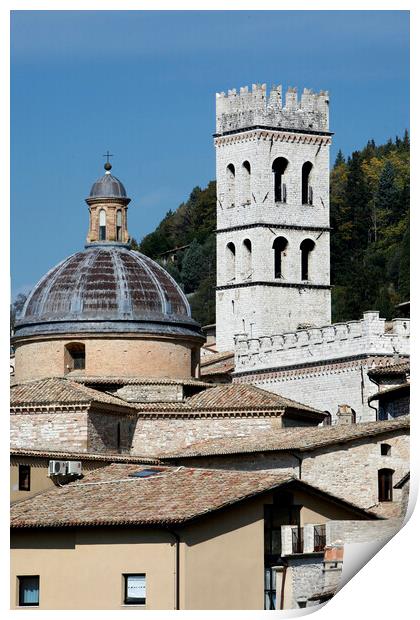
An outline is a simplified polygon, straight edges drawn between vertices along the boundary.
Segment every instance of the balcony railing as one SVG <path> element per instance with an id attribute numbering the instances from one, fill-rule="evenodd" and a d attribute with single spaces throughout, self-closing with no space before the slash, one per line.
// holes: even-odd
<path id="1" fill-rule="evenodd" d="M 326 544 L 326 528 L 325 524 L 323 525 L 314 525 L 314 551 L 317 552 L 324 551 Z"/>
<path id="2" fill-rule="evenodd" d="M 292 530 L 292 554 L 298 554 L 303 553 L 304 547 L 304 527 L 294 527 Z"/>

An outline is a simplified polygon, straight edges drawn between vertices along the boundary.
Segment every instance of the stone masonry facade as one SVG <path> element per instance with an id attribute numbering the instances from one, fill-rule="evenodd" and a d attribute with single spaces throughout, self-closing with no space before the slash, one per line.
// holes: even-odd
<path id="1" fill-rule="evenodd" d="M 232 350 L 234 334 L 246 331 L 256 336 L 297 329 L 301 325 L 321 325 L 330 322 L 329 191 L 329 150 L 331 135 L 328 129 L 328 97 L 326 93 L 315 94 L 305 89 L 299 102 L 295 89 L 288 90 L 283 107 L 281 87 L 274 87 L 268 97 L 265 85 L 254 85 L 251 93 L 244 89 L 216 95 L 217 132 L 215 136 L 217 187 L 217 281 L 216 303 L 217 347 L 219 351 Z M 286 163 L 282 177 L 283 197 L 276 195 L 273 168 L 280 157 Z M 302 280 L 301 263 L 301 243 L 306 240 L 312 241 L 313 247 L 309 254 L 307 279 Z M 275 272 L 273 243 L 281 237 L 286 245 L 281 252 L 281 275 Z M 309 182 L 311 197 L 303 204 L 303 166 L 307 163 L 310 167 Z"/>
<path id="2" fill-rule="evenodd" d="M 392 433 L 333 445 L 305 452 L 277 451 L 223 455 L 177 459 L 175 463 L 197 467 L 228 469 L 240 469 L 269 472 L 277 470 L 297 477 L 325 491 L 342 498 L 366 509 L 370 508 L 378 503 L 378 471 L 385 468 L 393 470 L 393 484 L 397 482 L 406 474 L 409 467 L 409 436 L 407 431 L 395 431 Z M 401 489 L 393 489 L 393 505 L 400 505 L 403 493 Z M 382 442 L 391 446 L 390 454 L 386 456 L 381 455 L 381 446 Z"/>
<path id="3" fill-rule="evenodd" d="M 246 334 L 238 334 L 235 339 L 235 365 L 234 382 L 250 383 L 330 413 L 334 423 L 339 404 L 348 404 L 355 412 L 357 422 L 377 419 L 376 407 L 368 403 L 368 398 L 377 392 L 378 388 L 369 378 L 367 373 L 372 368 L 392 359 L 397 354 L 403 358 L 409 357 L 410 323 L 408 319 L 393 319 L 390 330 L 385 328 L 385 319 L 380 318 L 378 312 L 365 312 L 362 320 L 336 324 L 253 338 Z"/>

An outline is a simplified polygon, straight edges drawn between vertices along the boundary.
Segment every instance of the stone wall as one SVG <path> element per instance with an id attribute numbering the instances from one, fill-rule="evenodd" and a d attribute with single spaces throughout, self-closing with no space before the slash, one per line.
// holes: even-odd
<path id="1" fill-rule="evenodd" d="M 408 319 L 394 319 L 391 330 L 385 330 L 385 319 L 380 318 L 378 312 L 365 312 L 361 321 L 353 321 L 281 334 L 252 338 L 245 334 L 237 334 L 235 349 L 235 371 L 232 381 L 250 383 L 330 413 L 334 422 L 339 404 L 347 404 L 356 411 L 356 421 L 369 421 L 377 419 L 375 403 L 370 406 L 367 399 L 379 390 L 367 375 L 368 371 L 376 365 L 390 360 L 397 352 L 402 356 L 409 356 L 410 324 Z"/>
<path id="2" fill-rule="evenodd" d="M 303 481 L 366 509 L 376 505 L 378 501 L 378 470 L 385 468 L 394 469 L 393 484 L 397 483 L 407 472 L 410 467 L 409 449 L 410 443 L 407 431 L 395 431 L 385 435 L 351 441 L 338 445 L 333 445 L 304 453 L 296 453 L 302 459 L 301 470 L 301 477 Z M 187 466 L 252 470 L 272 472 L 276 470 L 299 477 L 298 458 L 291 452 L 275 452 L 223 455 L 177 459 L 176 463 Z M 385 502 L 387 509 L 398 507 L 402 500 L 402 490 L 393 489 L 393 502 Z M 381 442 L 391 445 L 390 456 L 381 456 Z"/>
<path id="3" fill-rule="evenodd" d="M 10 421 L 10 442 L 12 447 L 21 448 L 82 451 L 86 451 L 88 446 L 87 417 L 87 412 L 73 411 L 64 411 L 60 412 L 12 414 Z"/>
<path id="4" fill-rule="evenodd" d="M 177 452 L 189 444 L 204 439 L 234 436 L 244 434 L 251 434 L 255 432 L 269 432 L 281 429 L 282 422 L 280 416 L 266 415 L 252 416 L 207 416 L 193 417 L 181 416 L 158 416 L 152 417 L 139 416 L 134 436 L 132 453 L 144 456 L 157 456 L 162 453 Z"/>
<path id="5" fill-rule="evenodd" d="M 110 452 L 118 452 L 127 453 L 131 450 L 136 422 L 135 416 L 126 416 L 119 414 L 113 414 L 97 412 L 89 412 L 88 421 L 88 450 L 95 453 Z"/>
<path id="6" fill-rule="evenodd" d="M 398 532 L 401 527 L 402 520 L 394 518 L 392 519 L 370 521 L 329 521 L 326 525 L 326 535 L 327 545 L 335 542 L 339 540 L 345 543 L 367 543 L 375 541 L 388 540 Z"/>
<path id="7" fill-rule="evenodd" d="M 394 484 L 404 476 L 409 469 L 409 435 L 405 432 L 396 432 L 391 435 L 350 442 L 343 445 L 320 449 L 307 454 L 302 463 L 302 479 L 331 493 L 365 508 L 369 508 L 378 503 L 378 470 L 385 468 L 394 470 L 393 482 Z M 381 456 L 380 443 L 388 443 L 391 447 L 391 454 L 387 456 Z M 401 500 L 401 490 L 395 489 L 393 493 L 394 501 L 398 504 Z"/>
<path id="8" fill-rule="evenodd" d="M 256 336 L 297 329 L 300 324 L 320 325 L 330 322 L 329 193 L 329 147 L 332 139 L 328 133 L 328 107 L 325 92 L 318 95 L 305 91 L 299 103 L 295 91 L 288 91 L 284 109 L 281 102 L 281 88 L 273 88 L 267 106 L 265 87 L 254 87 L 251 94 L 242 88 L 239 96 L 232 90 L 227 97 L 222 94 L 217 99 L 217 123 L 219 135 L 215 136 L 217 187 L 217 258 L 216 337 L 218 351 L 232 350 L 234 333 L 246 330 Z M 282 202 L 275 200 L 273 162 L 278 158 L 285 158 L 288 163 L 281 179 L 286 192 Z M 300 244 L 308 238 L 316 244 L 310 255 L 308 280 L 302 281 Z M 312 165 L 309 181 L 313 197 L 312 204 L 302 204 L 302 165 L 307 162 Z M 282 277 L 275 277 L 273 241 L 278 237 L 286 239 L 287 245 L 282 253 Z M 235 258 L 229 253 L 228 244 L 235 246 Z"/>
<path id="9" fill-rule="evenodd" d="M 299 101 L 297 88 L 289 87 L 283 99 L 282 85 L 273 85 L 268 96 L 266 84 L 253 84 L 250 92 L 247 86 L 240 88 L 239 92 L 235 89 L 228 90 L 227 96 L 224 92 L 216 93 L 216 132 L 221 133 L 257 125 L 275 126 L 327 131 L 329 118 L 329 97 L 328 92 L 313 93 L 310 89 L 305 88 Z"/>
<path id="10" fill-rule="evenodd" d="M 289 566 L 288 570 L 291 574 L 291 586 L 292 594 L 290 602 L 291 604 L 289 608 L 294 609 L 299 607 L 298 601 L 304 602 L 316 592 L 321 590 L 324 584 L 323 565 L 323 555 L 316 554 L 312 556 L 308 555 L 294 556 L 288 559 Z"/>

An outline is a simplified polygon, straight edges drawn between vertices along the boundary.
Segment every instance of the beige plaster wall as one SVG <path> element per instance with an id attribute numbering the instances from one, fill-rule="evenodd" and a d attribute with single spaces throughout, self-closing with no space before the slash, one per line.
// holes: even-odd
<path id="1" fill-rule="evenodd" d="M 11 589 L 11 607 L 17 608 L 17 575 L 40 575 L 40 609 L 134 609 L 123 605 L 123 573 L 146 573 L 146 609 L 173 609 L 175 604 L 175 551 L 174 538 L 168 531 L 151 529 L 98 528 L 73 530 L 64 528 L 50 531 L 34 530 L 19 530 L 12 535 Z M 177 530 L 180 537 L 180 609 L 264 609 L 264 504 L 272 503 L 272 493 L 267 493 L 208 516 Z M 355 519 L 351 511 L 337 509 L 332 505 L 305 492 L 295 491 L 294 504 L 304 504 L 302 523 L 321 523 L 331 518 Z"/>
<path id="2" fill-rule="evenodd" d="M 48 466 L 50 458 L 37 458 L 21 456 L 12 456 L 10 463 L 10 498 L 11 502 L 26 499 L 41 491 L 50 489 L 55 486 L 53 480 L 48 475 Z M 30 491 L 23 491 L 18 489 L 18 476 L 19 464 L 30 466 Z M 82 460 L 82 472 L 87 472 L 108 465 L 110 462 L 96 461 L 86 461 Z M 61 459 L 65 461 L 70 459 Z"/>
<path id="3" fill-rule="evenodd" d="M 20 382 L 54 376 L 62 376 L 66 374 L 64 350 L 65 345 L 73 342 L 84 343 L 86 352 L 86 367 L 82 374 L 93 376 L 138 376 L 184 378 L 191 377 L 197 368 L 197 351 L 199 344 L 190 341 L 141 337 L 111 337 L 89 338 L 76 336 L 72 338 L 42 339 L 16 342 L 15 382 Z"/>
<path id="4" fill-rule="evenodd" d="M 12 538 L 11 587 L 11 609 L 18 609 L 17 575 L 40 575 L 40 609 L 174 609 L 174 548 L 173 537 L 166 532 L 157 530 L 103 529 L 68 530 L 63 529 L 52 532 L 38 531 L 34 534 L 24 530 Z M 146 573 L 146 606 L 123 605 L 123 573 Z"/>

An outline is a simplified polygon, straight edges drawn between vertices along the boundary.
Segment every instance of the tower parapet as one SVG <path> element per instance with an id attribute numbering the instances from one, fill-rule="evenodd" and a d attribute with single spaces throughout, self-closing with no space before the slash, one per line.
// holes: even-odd
<path id="1" fill-rule="evenodd" d="M 309 89 L 305 88 L 299 101 L 297 88 L 289 87 L 283 100 L 282 85 L 273 85 L 268 94 L 266 84 L 253 84 L 250 92 L 248 86 L 240 87 L 239 94 L 235 88 L 227 92 L 216 93 L 216 134 L 223 134 L 257 126 L 299 130 L 315 132 L 329 132 L 329 96 L 327 90 L 316 93 Z"/>

